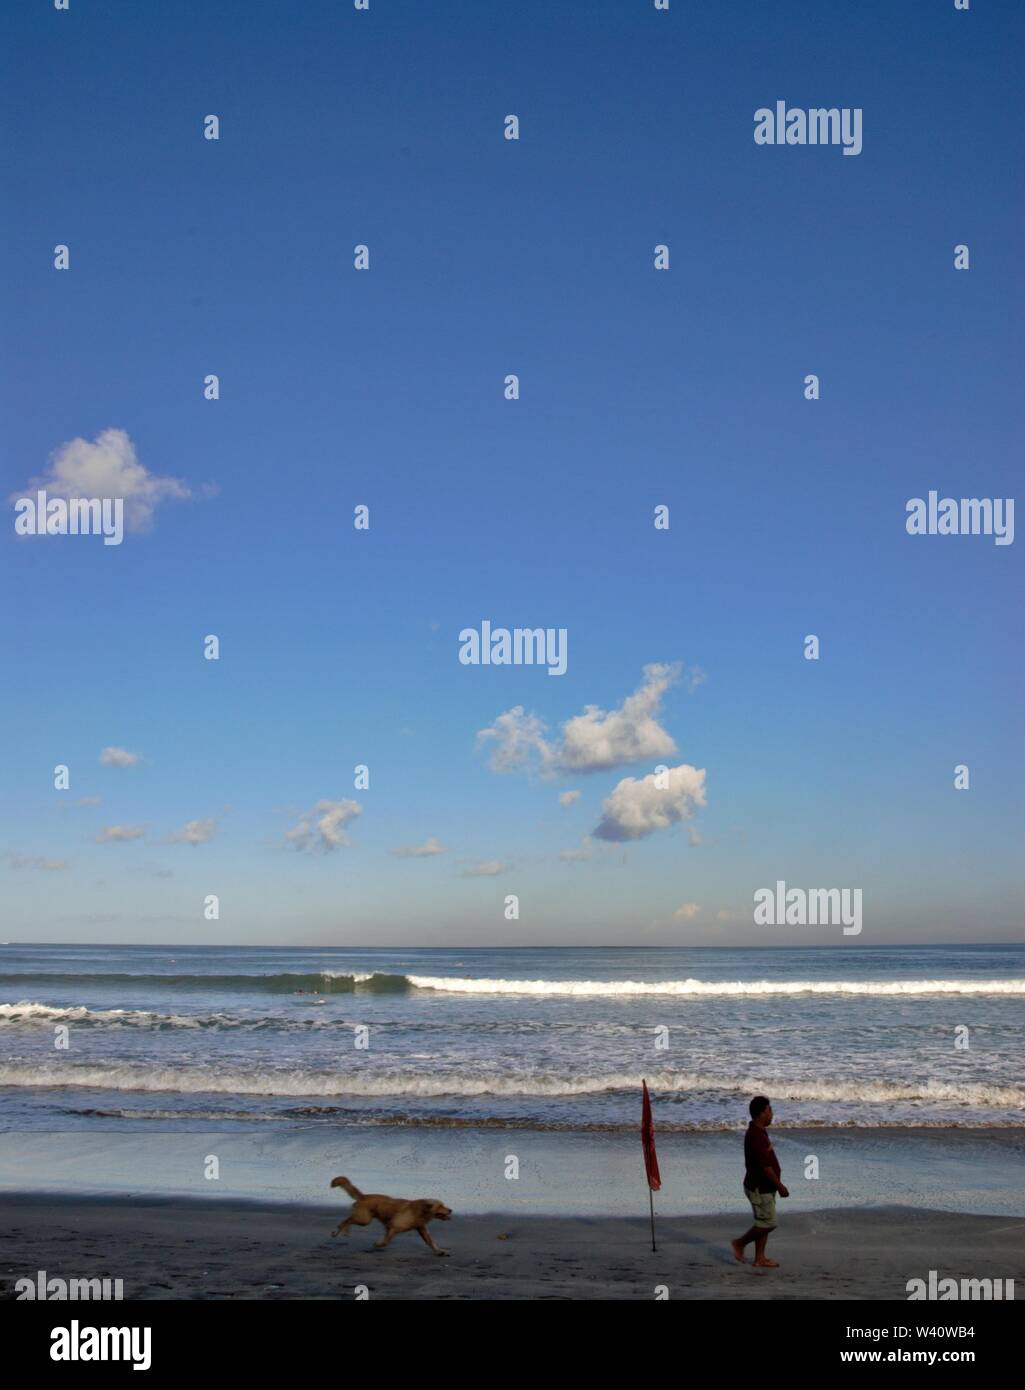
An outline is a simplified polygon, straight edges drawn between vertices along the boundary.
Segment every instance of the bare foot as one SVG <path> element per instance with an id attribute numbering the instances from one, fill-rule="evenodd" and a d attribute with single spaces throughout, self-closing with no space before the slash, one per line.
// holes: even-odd
<path id="1" fill-rule="evenodd" d="M 730 1241 L 731 1248 L 737 1261 L 743 1263 L 746 1261 L 743 1253 L 744 1248 L 738 1238 Z"/>
<path id="2" fill-rule="evenodd" d="M 772 1268 L 779 1268 L 779 1263 L 773 1260 L 763 1257 L 763 1258 L 754 1260 L 753 1263 L 755 1267 Z"/>

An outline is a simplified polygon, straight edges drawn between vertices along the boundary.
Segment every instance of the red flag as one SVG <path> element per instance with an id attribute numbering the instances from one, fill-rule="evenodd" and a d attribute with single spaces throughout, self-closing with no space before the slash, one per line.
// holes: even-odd
<path id="1" fill-rule="evenodd" d="M 649 1188 L 653 1191 L 661 1189 L 661 1182 L 655 1144 L 650 1099 L 646 1082 L 642 1080 L 643 1092 L 641 1134 L 646 1172 Z"/>

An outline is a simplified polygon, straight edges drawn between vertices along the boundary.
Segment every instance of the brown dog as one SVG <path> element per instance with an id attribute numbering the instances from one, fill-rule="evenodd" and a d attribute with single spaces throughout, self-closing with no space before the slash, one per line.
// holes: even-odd
<path id="1" fill-rule="evenodd" d="M 432 1219 L 449 1220 L 452 1215 L 451 1209 L 436 1199 L 401 1199 L 379 1194 L 365 1194 L 353 1185 L 347 1177 L 339 1176 L 332 1180 L 331 1187 L 342 1187 L 355 1200 L 350 1215 L 331 1233 L 332 1237 L 346 1233 L 351 1225 L 368 1226 L 375 1218 L 386 1227 L 383 1239 L 375 1243 L 375 1249 L 384 1249 L 397 1234 L 415 1229 L 436 1255 L 449 1254 L 436 1245 L 427 1228 Z"/>

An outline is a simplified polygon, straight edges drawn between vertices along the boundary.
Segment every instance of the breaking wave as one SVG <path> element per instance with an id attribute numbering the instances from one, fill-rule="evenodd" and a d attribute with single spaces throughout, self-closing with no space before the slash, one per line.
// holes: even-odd
<path id="1" fill-rule="evenodd" d="M 469 994 L 512 994 L 577 997 L 586 996 L 650 996 L 705 997 L 811 995 L 905 996 L 946 994 L 967 995 L 1025 995 L 1025 980 L 992 981 L 988 980 L 824 981 L 742 981 L 708 982 L 695 979 L 656 982 L 610 981 L 471 979 L 410 975 L 407 979 L 415 988 Z"/>
<path id="2" fill-rule="evenodd" d="M 92 1010 L 84 1006 L 51 1006 L 32 1001 L 24 1000 L 16 1003 L 0 1003 L 0 1024 L 29 1023 L 88 1023 L 116 1026 L 161 1027 L 201 1027 L 205 1020 L 182 1015 L 162 1015 L 151 1011 L 119 1009 Z"/>
<path id="3" fill-rule="evenodd" d="M 799 980 L 705 981 L 692 978 L 657 982 L 624 981 L 476 978 L 371 972 L 335 972 L 327 970 L 316 973 L 202 975 L 148 974 L 0 974 L 0 987 L 100 985 L 136 990 L 158 988 L 181 990 L 283 994 L 401 994 L 417 990 L 469 995 L 513 995 L 563 997 L 739 997 L 815 995 L 834 996 L 1025 995 L 1024 979 L 990 980 L 939 979 L 844 981 Z"/>
<path id="4" fill-rule="evenodd" d="M 559 1073 L 525 1069 L 501 1074 L 421 1072 L 409 1069 L 367 1070 L 347 1074 L 297 1069 L 235 1069 L 203 1065 L 156 1065 L 138 1062 L 80 1063 L 68 1060 L 60 1063 L 0 1062 L 0 1086 L 58 1088 L 76 1087 L 120 1091 L 369 1099 L 403 1097 L 431 1098 L 488 1096 L 555 1097 L 637 1090 L 640 1076 L 634 1073 Z M 666 1071 L 647 1074 L 648 1086 L 665 1098 L 712 1092 L 748 1095 L 765 1090 L 778 1100 L 878 1104 L 922 1102 L 1006 1109 L 1025 1109 L 1025 1089 L 984 1083 L 928 1080 L 903 1082 L 859 1078 L 791 1080 L 761 1076 Z"/>
<path id="5" fill-rule="evenodd" d="M 48 985 L 81 987 L 85 985 L 126 988 L 133 990 L 160 988 L 209 992 L 249 992 L 279 994 L 402 993 L 412 988 L 406 975 L 377 972 L 337 972 L 326 970 L 316 973 L 240 974 L 144 974 L 83 972 L 74 974 L 41 972 L 0 974 L 0 988 Z"/>
<path id="6" fill-rule="evenodd" d="M 312 1032 L 324 1029 L 351 1029 L 354 1025 L 350 1020 L 336 1017 L 319 1017 L 243 1016 L 217 1012 L 191 1015 L 161 1013 L 147 1010 L 111 1009 L 90 1009 L 84 1006 L 52 1006 L 32 1001 L 24 1000 L 13 1004 L 0 1004 L 0 1030 L 4 1025 L 65 1023 L 115 1029 L 165 1030 L 172 1029 Z"/>

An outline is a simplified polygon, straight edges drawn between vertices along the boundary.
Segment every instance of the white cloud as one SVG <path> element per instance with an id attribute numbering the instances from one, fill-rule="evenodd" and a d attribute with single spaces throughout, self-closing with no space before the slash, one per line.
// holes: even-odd
<path id="1" fill-rule="evenodd" d="M 525 713 L 523 706 L 517 706 L 497 717 L 493 726 L 477 733 L 477 747 L 492 739 L 494 743 L 489 762 L 492 771 L 503 773 L 515 771 L 528 765 L 535 754 L 542 767 L 547 767 L 552 759 L 552 751 L 544 736 L 545 726 L 539 716 Z"/>
<path id="2" fill-rule="evenodd" d="M 620 781 L 602 805 L 603 817 L 593 833 L 596 838 L 619 842 L 640 839 L 691 816 L 695 807 L 705 805 L 705 770 L 683 764 L 667 770 L 661 777 L 669 784 L 661 789 L 655 774 L 649 774 L 642 779 L 626 778 Z"/>
<path id="3" fill-rule="evenodd" d="M 187 844 L 194 846 L 208 842 L 214 837 L 217 827 L 216 817 L 209 817 L 190 821 L 169 837 L 169 842 Z"/>
<path id="4" fill-rule="evenodd" d="M 75 805 L 80 807 L 93 806 L 101 805 L 101 798 L 98 796 L 86 796 L 78 799 Z"/>
<path id="5" fill-rule="evenodd" d="M 560 807 L 567 808 L 574 804 L 581 796 L 580 790 L 570 790 L 560 794 L 559 800 Z"/>
<path id="6" fill-rule="evenodd" d="M 340 801 L 320 800 L 311 811 L 302 813 L 296 826 L 285 834 L 285 839 L 294 849 L 329 852 L 351 844 L 344 828 L 347 823 L 362 814 L 362 805 L 350 799 Z"/>
<path id="7" fill-rule="evenodd" d="M 719 910 L 716 915 L 717 921 L 724 923 L 731 922 L 736 920 L 735 915 L 729 911 L 725 910 Z"/>
<path id="8" fill-rule="evenodd" d="M 506 870 L 508 866 L 504 863 L 499 861 L 485 861 L 469 866 L 463 870 L 461 876 L 469 878 L 495 876 L 500 874 Z"/>
<path id="9" fill-rule="evenodd" d="M 697 916 L 701 909 L 701 905 L 694 902 L 688 902 L 683 904 L 675 911 L 673 915 L 676 920 L 691 921 Z"/>
<path id="10" fill-rule="evenodd" d="M 132 767 L 138 765 L 142 756 L 119 747 L 107 747 L 102 750 L 99 761 L 102 765 L 118 767 Z"/>
<path id="11" fill-rule="evenodd" d="M 436 837 L 430 836 L 422 845 L 408 846 L 401 846 L 393 849 L 389 852 L 399 858 L 422 858 L 436 856 L 447 852 L 446 848 Z"/>
<path id="12" fill-rule="evenodd" d="M 675 742 L 656 720 L 663 694 L 679 676 L 679 666 L 652 664 L 644 668 L 644 679 L 640 687 L 626 699 L 620 709 L 606 712 L 595 706 L 587 706 L 584 713 L 569 720 L 563 727 L 562 747 L 556 756 L 559 768 L 586 771 L 606 770 L 629 763 L 672 755 L 678 751 Z"/>
<path id="13" fill-rule="evenodd" d="M 558 739 L 548 740 L 543 720 L 518 706 L 499 716 L 493 725 L 477 733 L 478 746 L 491 742 L 490 768 L 501 773 L 516 771 L 536 761 L 542 773 L 602 771 L 644 760 L 666 758 L 678 752 L 675 741 L 658 721 L 663 694 L 680 677 L 680 665 L 654 663 L 644 667 L 642 684 L 616 710 L 606 711 L 595 705 L 586 706 L 584 712 L 565 721 Z"/>
<path id="14" fill-rule="evenodd" d="M 142 838 L 145 833 L 145 827 L 128 825 L 113 825 L 102 828 L 96 837 L 96 843 L 104 843 L 130 841 Z"/>
<path id="15" fill-rule="evenodd" d="M 102 431 L 93 442 L 78 437 L 63 444 L 52 454 L 47 473 L 29 480 L 24 491 L 44 489 L 50 497 L 122 498 L 124 503 L 125 524 L 128 530 L 145 531 L 150 529 L 157 506 L 166 499 L 187 499 L 192 495 L 188 486 L 178 479 L 153 475 L 138 461 L 133 443 L 124 429 L 109 428 Z M 14 501 L 24 493 L 15 493 L 10 500 Z"/>

